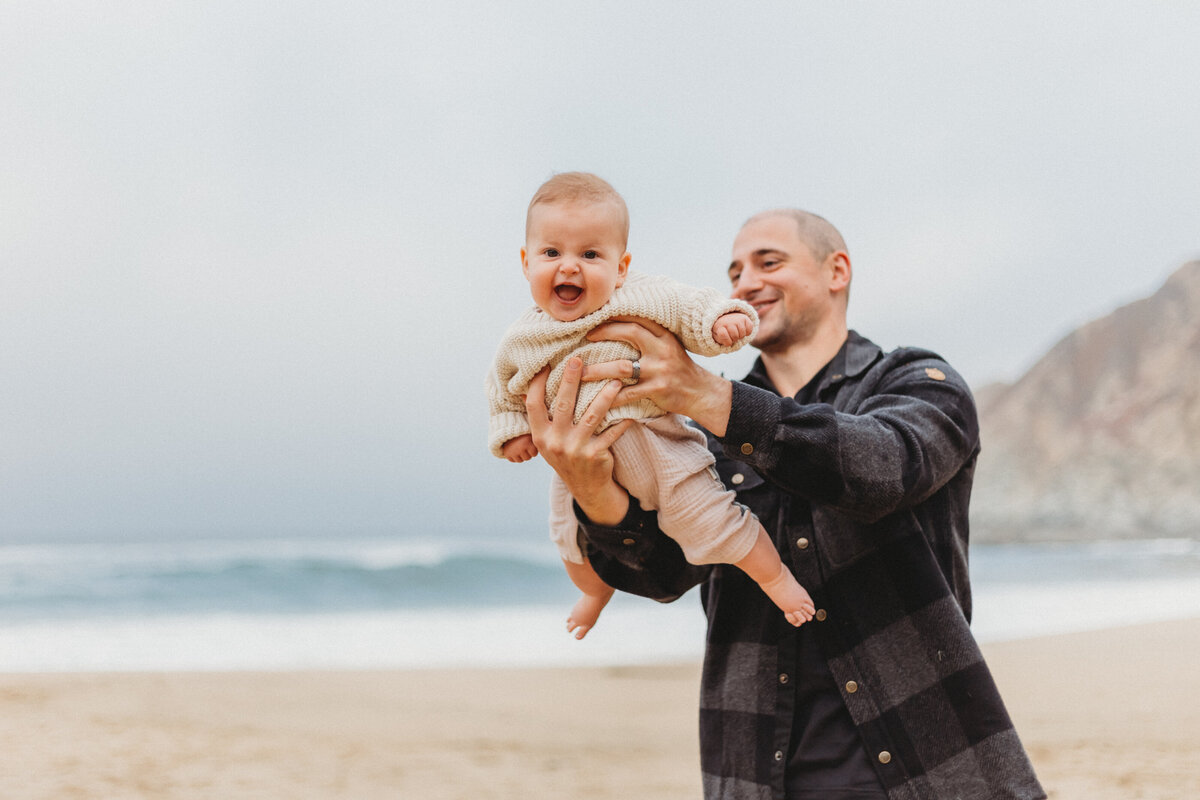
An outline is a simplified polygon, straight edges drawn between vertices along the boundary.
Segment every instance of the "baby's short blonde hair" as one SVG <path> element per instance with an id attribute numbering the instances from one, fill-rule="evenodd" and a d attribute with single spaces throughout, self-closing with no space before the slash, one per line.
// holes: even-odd
<path id="1" fill-rule="evenodd" d="M 570 202 L 601 203 L 611 203 L 617 213 L 617 221 L 621 231 L 622 240 L 627 243 L 629 230 L 629 215 L 627 207 L 621 195 L 606 181 L 592 173 L 582 172 L 566 172 L 555 174 L 540 186 L 531 200 L 527 211 L 526 228 L 526 236 L 528 237 L 532 211 L 537 205 Z"/>

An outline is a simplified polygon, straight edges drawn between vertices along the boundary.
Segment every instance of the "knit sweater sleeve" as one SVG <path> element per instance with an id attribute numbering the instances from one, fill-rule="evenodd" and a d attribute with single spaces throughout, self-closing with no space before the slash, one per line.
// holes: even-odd
<path id="1" fill-rule="evenodd" d="M 506 442 L 531 431 L 523 399 L 509 390 L 509 385 L 518 372 L 517 364 L 508 357 L 505 349 L 502 345 L 485 379 L 485 388 L 488 402 L 489 418 L 488 447 L 492 455 L 503 458 L 501 448 Z"/>
<path id="2" fill-rule="evenodd" d="M 489 426 L 488 443 L 490 452 L 502 459 L 501 447 L 510 440 L 531 431 L 524 401 L 530 380 L 553 360 L 556 345 L 562 338 L 561 326 L 557 326 L 534 308 L 529 308 L 506 331 L 499 344 L 491 368 L 484 379 L 489 411 Z"/>
<path id="3" fill-rule="evenodd" d="M 710 287 L 694 287 L 660 276 L 641 276 L 637 282 L 632 282 L 627 286 L 630 302 L 639 308 L 630 309 L 630 314 L 647 316 L 668 328 L 688 350 L 702 356 L 713 356 L 738 350 L 752 339 L 758 328 L 758 317 L 752 306 L 743 301 L 731 298 Z M 720 316 L 737 311 L 748 316 L 753 324 L 751 333 L 729 346 L 718 345 L 712 334 L 713 326 Z"/>

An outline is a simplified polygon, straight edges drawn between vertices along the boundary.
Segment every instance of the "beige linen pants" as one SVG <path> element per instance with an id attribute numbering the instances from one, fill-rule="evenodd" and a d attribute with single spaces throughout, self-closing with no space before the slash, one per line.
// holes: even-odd
<path id="1" fill-rule="evenodd" d="M 686 558 L 693 564 L 734 563 L 745 557 L 755 542 L 760 525 L 749 509 L 736 502 L 735 493 L 725 488 L 713 468 L 714 458 L 707 448 L 703 433 L 685 424 L 682 417 L 673 414 L 639 421 L 628 429 L 613 446 L 614 477 L 644 509 L 658 512 L 659 527 L 680 545 Z M 550 535 L 564 560 L 580 563 L 584 561 L 577 539 L 577 523 L 571 496 L 562 480 L 554 475 L 550 486 Z"/>

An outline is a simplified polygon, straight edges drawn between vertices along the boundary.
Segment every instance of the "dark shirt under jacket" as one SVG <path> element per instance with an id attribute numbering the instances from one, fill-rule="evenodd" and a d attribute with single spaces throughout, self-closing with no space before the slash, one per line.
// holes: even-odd
<path id="1" fill-rule="evenodd" d="M 785 774 L 786 797 L 790 800 L 886 800 L 886 794 L 858 735 L 820 648 L 815 625 L 805 625 L 794 631 L 783 630 L 782 637 L 796 636 L 796 661 L 789 684 L 793 687 L 793 721 Z M 819 402 L 822 388 L 829 386 L 828 375 L 845 373 L 843 361 L 836 358 L 809 381 L 794 397 L 801 405 Z M 779 394 L 760 363 L 744 381 Z M 771 530 L 784 530 L 787 524 L 775 507 L 776 520 Z M 787 545 L 776 536 L 776 547 Z M 781 650 L 781 659 L 790 648 L 784 646 Z M 724 454 L 718 450 L 713 454 L 722 459 Z M 804 502 L 793 496 L 792 503 Z"/>
<path id="2" fill-rule="evenodd" d="M 732 565 L 690 566 L 677 545 L 658 530 L 654 516 L 633 504 L 623 524 L 613 529 L 581 521 L 581 537 L 594 567 L 610 586 L 666 602 L 699 584 L 708 625 L 700 714 L 701 763 L 707 800 L 779 800 L 792 796 L 806 769 L 814 780 L 846 780 L 846 799 L 863 785 L 861 753 L 892 800 L 1035 800 L 1045 798 L 969 628 L 971 606 L 967 566 L 967 510 L 979 440 L 974 401 L 963 379 L 934 353 L 906 347 L 887 354 L 852 331 L 841 351 L 801 394 L 808 403 L 776 394 L 760 361 L 744 382 L 735 382 L 727 435 L 710 439 L 722 480 L 763 522 L 793 573 L 815 598 L 817 618 L 794 630 L 754 582 Z M 835 690 L 859 743 L 846 749 L 845 720 L 829 708 L 830 687 Z M 824 748 L 803 753 L 826 733 Z"/>

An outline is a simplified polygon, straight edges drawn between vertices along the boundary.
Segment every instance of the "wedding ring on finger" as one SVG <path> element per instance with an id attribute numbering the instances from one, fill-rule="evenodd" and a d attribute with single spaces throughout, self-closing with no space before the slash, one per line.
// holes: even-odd
<path id="1" fill-rule="evenodd" d="M 632 360 L 632 373 L 631 377 L 634 383 L 637 383 L 640 379 L 641 368 L 640 364 L 640 360 Z"/>

